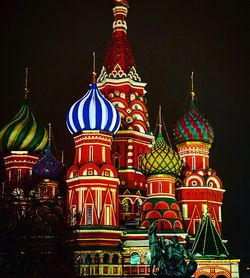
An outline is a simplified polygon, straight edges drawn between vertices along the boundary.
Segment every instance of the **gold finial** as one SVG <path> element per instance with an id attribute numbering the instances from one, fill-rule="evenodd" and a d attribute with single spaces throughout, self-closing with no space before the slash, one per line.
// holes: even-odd
<path id="1" fill-rule="evenodd" d="M 161 109 L 161 105 L 159 105 L 159 133 L 162 133 L 162 120 Z"/>
<path id="2" fill-rule="evenodd" d="M 28 97 L 29 90 L 28 89 L 28 69 L 26 66 L 25 71 L 25 85 L 24 94 L 25 92 L 24 98 L 27 99 Z"/>
<path id="3" fill-rule="evenodd" d="M 48 132 L 48 143 L 50 147 L 51 145 L 51 137 L 52 133 L 51 128 L 51 123 L 49 123 L 48 127 L 49 125 Z"/>
<path id="4" fill-rule="evenodd" d="M 193 101 L 195 99 L 194 84 L 194 73 L 192 70 L 191 77 L 191 95 Z"/>
<path id="5" fill-rule="evenodd" d="M 96 83 L 96 74 L 97 76 L 96 71 L 96 61 L 95 52 L 93 52 L 93 70 L 92 75 L 93 73 L 92 77 L 93 79 L 93 83 Z"/>

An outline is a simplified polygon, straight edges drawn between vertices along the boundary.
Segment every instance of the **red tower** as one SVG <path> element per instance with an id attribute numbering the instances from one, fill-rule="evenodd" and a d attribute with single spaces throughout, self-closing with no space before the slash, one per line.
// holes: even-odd
<path id="1" fill-rule="evenodd" d="M 182 168 L 182 164 L 180 158 L 176 152 L 167 145 L 162 135 L 161 113 L 159 113 L 159 132 L 154 145 L 151 150 L 146 153 L 142 158 L 141 165 L 142 172 L 148 176 L 147 181 L 147 198 L 142 207 L 141 220 L 141 226 L 142 226 L 148 229 L 153 222 L 157 222 L 157 230 L 165 233 L 170 233 L 176 232 L 182 234 L 184 233 L 182 221 L 182 217 L 179 206 L 176 200 L 175 191 L 175 185 L 176 177 Z"/>
<path id="2" fill-rule="evenodd" d="M 112 134 L 118 130 L 120 123 L 120 117 L 118 112 L 110 102 L 104 98 L 97 88 L 96 84 L 93 83 L 85 96 L 74 104 L 69 111 L 67 117 L 67 125 L 70 132 L 74 135 L 75 149 L 75 159 L 67 174 L 68 193 L 67 200 L 67 206 L 70 211 L 70 225 L 79 227 L 78 231 L 77 245 L 85 247 L 92 247 L 96 246 L 103 247 L 118 247 L 120 244 L 120 236 L 121 232 L 116 228 L 119 226 L 119 213 L 118 190 L 119 181 L 117 172 L 112 164 L 111 155 Z"/>
<path id="3" fill-rule="evenodd" d="M 194 92 L 192 84 L 191 101 L 190 106 L 185 114 L 177 123 L 174 129 L 174 135 L 179 154 L 183 161 L 184 167 L 182 178 L 176 183 L 176 190 L 177 198 L 182 208 L 182 213 L 186 231 L 193 236 L 197 231 L 198 226 L 202 218 L 202 211 L 206 213 L 208 205 L 213 223 L 214 222 L 216 229 L 221 233 L 221 225 L 222 221 L 221 212 L 221 208 L 224 190 L 221 181 L 214 170 L 209 167 L 209 150 L 214 138 L 214 131 L 207 119 L 199 110 L 196 101 L 196 95 Z"/>
<path id="4" fill-rule="evenodd" d="M 121 117 L 121 128 L 114 137 L 112 148 L 112 158 L 114 166 L 118 169 L 120 181 L 121 181 L 119 194 L 120 198 L 121 210 L 120 218 L 121 224 L 132 225 L 137 225 L 136 219 L 139 220 L 140 214 L 140 207 L 146 195 L 145 176 L 139 171 L 139 163 L 140 157 L 148 151 L 151 146 L 153 138 L 150 129 L 145 96 L 146 92 L 145 88 L 146 84 L 142 82 L 137 72 L 134 59 L 127 36 L 127 27 L 126 18 L 128 10 L 128 6 L 127 1 L 114 1 L 114 6 L 113 11 L 114 15 L 113 30 L 111 41 L 104 61 L 104 65 L 98 78 L 98 87 L 103 94 L 114 104 L 120 113 Z"/>

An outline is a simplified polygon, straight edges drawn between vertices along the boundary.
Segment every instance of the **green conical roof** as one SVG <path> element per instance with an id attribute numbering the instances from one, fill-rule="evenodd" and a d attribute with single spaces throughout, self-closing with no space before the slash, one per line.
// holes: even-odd
<path id="1" fill-rule="evenodd" d="M 207 213 L 203 218 L 199 226 L 192 249 L 191 253 L 195 256 L 210 257 L 228 257 L 229 255 L 228 251 L 223 243 L 221 238 L 216 229 L 212 221 L 209 213 Z"/>

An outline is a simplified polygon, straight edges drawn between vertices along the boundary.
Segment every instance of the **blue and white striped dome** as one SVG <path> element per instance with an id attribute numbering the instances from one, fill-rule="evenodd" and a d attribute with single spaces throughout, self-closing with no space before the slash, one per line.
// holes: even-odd
<path id="1" fill-rule="evenodd" d="M 120 124 L 120 115 L 117 109 L 113 105 L 113 104 L 106 99 L 101 93 L 98 89 L 96 84 L 94 82 L 90 87 L 85 96 L 73 104 L 68 113 L 66 119 L 66 123 L 69 130 L 72 135 L 82 130 L 101 130 L 109 132 L 114 134 L 118 131 Z"/>

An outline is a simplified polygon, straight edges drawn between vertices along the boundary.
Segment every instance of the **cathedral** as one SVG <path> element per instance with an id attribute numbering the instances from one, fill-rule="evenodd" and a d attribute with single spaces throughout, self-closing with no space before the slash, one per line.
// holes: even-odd
<path id="1" fill-rule="evenodd" d="M 146 95 L 145 82 L 140 78 L 127 34 L 128 29 L 126 20 L 129 6 L 126 0 L 113 0 L 113 31 L 100 74 L 96 74 L 94 62 L 92 82 L 84 95 L 74 103 L 69 103 L 65 126 L 72 136 L 74 143 L 74 160 L 66 168 L 62 159 L 53 146 L 53 126 L 42 127 L 33 114 L 29 100 L 28 75 L 27 68 L 23 103 L 20 109 L 10 121 L 0 129 L 0 147 L 4 161 L 5 173 L 1 189 L 2 200 L 0 218 L 6 219 L 4 229 L 15 230 L 12 239 L 10 233 L 7 240 L 19 239 L 22 243 L 15 252 L 22 254 L 28 254 L 28 245 L 32 245 L 31 257 L 48 257 L 67 246 L 76 277 L 146 277 L 150 275 L 150 257 L 148 234 L 148 229 L 152 223 L 156 223 L 158 236 L 170 243 L 175 235 L 183 243 L 195 259 L 198 265 L 194 278 L 234 278 L 239 277 L 238 260 L 230 256 L 227 250 L 226 243 L 222 236 L 222 206 L 225 189 L 221 180 L 209 161 L 209 151 L 215 138 L 214 130 L 206 116 L 199 111 L 192 73 L 188 108 L 173 128 L 174 148 L 169 141 L 162 115 L 160 106 L 155 135 L 150 126 Z M 7 248 L 0 253 L 3 258 L 9 252 Z"/>

